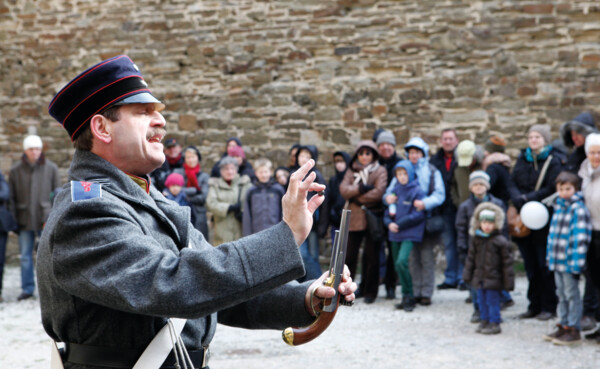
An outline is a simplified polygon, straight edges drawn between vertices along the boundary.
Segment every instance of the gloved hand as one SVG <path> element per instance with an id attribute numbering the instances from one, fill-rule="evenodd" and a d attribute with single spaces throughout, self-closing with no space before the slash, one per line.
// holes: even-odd
<path id="1" fill-rule="evenodd" d="M 521 195 L 521 196 L 514 198 L 512 200 L 513 205 L 515 206 L 517 210 L 520 210 L 523 205 L 527 202 L 525 195 Z"/>
<path id="2" fill-rule="evenodd" d="M 239 212 L 241 209 L 241 205 L 239 202 L 234 204 L 229 205 L 228 210 L 227 208 L 227 213 L 235 212 Z"/>
<path id="3" fill-rule="evenodd" d="M 373 189 L 375 187 L 372 185 L 366 185 L 362 182 L 359 182 L 359 191 L 362 195 L 363 194 Z"/>

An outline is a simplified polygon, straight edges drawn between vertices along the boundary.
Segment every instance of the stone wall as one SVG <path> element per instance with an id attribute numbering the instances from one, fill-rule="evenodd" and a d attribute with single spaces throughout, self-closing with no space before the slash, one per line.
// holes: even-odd
<path id="1" fill-rule="evenodd" d="M 288 148 L 295 142 L 318 144 L 321 155 L 320 163 L 326 176 L 331 175 L 330 154 L 337 149 L 352 151 L 357 140 L 371 137 L 377 127 L 393 129 L 400 145 L 412 135 L 420 135 L 435 148 L 441 128 L 457 127 L 461 139 L 470 138 L 481 144 L 490 133 L 502 133 L 509 142 L 512 156 L 524 145 L 527 126 L 539 122 L 551 123 L 556 138 L 560 124 L 587 109 L 594 109 L 600 102 L 600 5 L 593 1 L 481 1 L 437 0 L 403 1 L 352 0 L 251 1 L 145 0 L 68 1 L 50 0 L 0 0 L 0 167 L 5 173 L 20 154 L 22 138 L 29 132 L 36 132 L 44 138 L 48 156 L 66 170 L 73 150 L 64 130 L 47 114 L 47 105 L 59 88 L 85 68 L 105 58 L 126 52 L 138 64 L 154 93 L 165 102 L 169 133 L 187 144 L 199 145 L 207 168 L 220 157 L 226 137 L 237 136 L 243 140 L 250 160 L 264 155 L 283 165 Z"/>

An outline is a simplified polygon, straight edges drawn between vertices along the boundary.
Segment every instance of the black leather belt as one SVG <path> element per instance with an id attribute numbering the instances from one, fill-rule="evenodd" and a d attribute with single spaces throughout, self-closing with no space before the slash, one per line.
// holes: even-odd
<path id="1" fill-rule="evenodd" d="M 64 361 L 75 364 L 102 367 L 121 369 L 131 369 L 140 357 L 144 350 L 122 349 L 117 349 L 108 347 L 85 345 L 70 343 L 66 343 L 64 351 L 62 355 Z M 208 345 L 204 348 L 199 350 L 188 350 L 188 354 L 194 365 L 194 369 L 201 369 L 208 368 Z M 176 369 L 176 360 L 172 350 L 161 366 L 160 369 Z M 180 365 L 183 366 L 182 359 L 180 356 Z"/>

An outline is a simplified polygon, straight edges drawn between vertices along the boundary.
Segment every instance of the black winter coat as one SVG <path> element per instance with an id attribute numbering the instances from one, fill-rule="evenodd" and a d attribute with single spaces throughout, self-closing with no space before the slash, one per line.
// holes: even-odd
<path id="1" fill-rule="evenodd" d="M 452 199 L 450 195 L 451 191 L 451 186 L 452 180 L 454 176 L 454 171 L 457 166 L 457 161 L 455 157 L 452 158 L 452 161 L 450 167 L 450 171 L 446 170 L 445 157 L 444 149 L 440 148 L 435 155 L 431 156 L 429 162 L 437 168 L 440 172 L 444 183 L 446 196 L 442 207 L 448 206 L 456 212 L 456 208 L 452 201 Z"/>
<path id="2" fill-rule="evenodd" d="M 484 237 L 476 235 L 472 238 L 463 272 L 463 280 L 473 287 L 494 290 L 505 290 L 510 291 L 514 289 L 514 280 L 513 257 L 509 242 L 495 229 L 489 237 Z"/>
<path id="3" fill-rule="evenodd" d="M 555 180 L 562 169 L 562 165 L 560 160 L 555 154 L 553 149 L 551 152 L 552 158 L 539 190 L 535 192 L 535 186 L 545 161 L 546 160 L 538 160 L 534 162 L 527 162 L 525 154 L 525 149 L 523 149 L 517 160 L 512 172 L 512 179 L 516 186 L 520 196 L 511 198 L 518 211 L 524 203 L 528 201 L 540 201 L 552 194 L 556 191 L 555 184 Z"/>

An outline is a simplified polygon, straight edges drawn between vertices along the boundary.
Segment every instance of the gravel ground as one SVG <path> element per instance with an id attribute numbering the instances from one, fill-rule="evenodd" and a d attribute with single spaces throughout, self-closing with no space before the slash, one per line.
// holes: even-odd
<path id="1" fill-rule="evenodd" d="M 290 347 L 283 342 L 279 331 L 252 331 L 220 326 L 211 347 L 210 366 L 214 369 L 259 369 L 283 366 L 288 369 L 325 368 L 384 368 L 423 369 L 434 368 L 455 369 L 554 368 L 587 369 L 600 368 L 600 344 L 588 341 L 576 347 L 559 347 L 542 340 L 542 336 L 553 329 L 554 321 L 519 320 L 515 317 L 526 308 L 525 290 L 527 283 L 525 277 L 518 277 L 513 295 L 516 305 L 503 312 L 502 335 L 484 336 L 474 333 L 475 325 L 468 322 L 473 308 L 464 302 L 467 292 L 454 290 L 436 291 L 430 307 L 418 307 L 411 313 L 394 310 L 395 300 L 378 299 L 374 304 L 366 305 L 359 299 L 353 308 L 342 307 L 328 330 L 315 340 L 302 346 Z M 16 298 L 19 293 L 19 268 L 11 265 L 5 272 L 4 303 L 0 303 L 0 368 L 48 368 L 50 342 L 42 329 L 38 299 L 16 303 Z"/>

